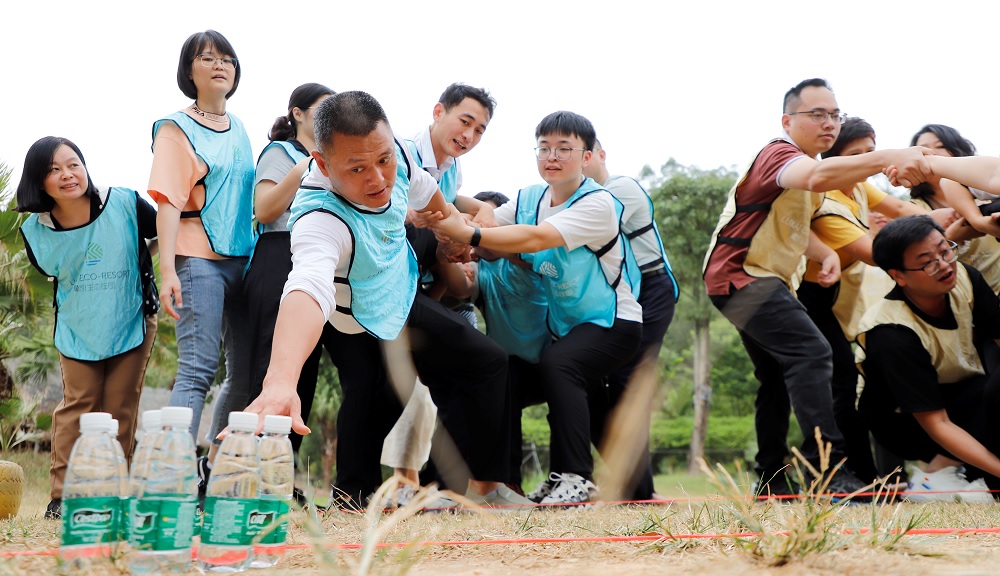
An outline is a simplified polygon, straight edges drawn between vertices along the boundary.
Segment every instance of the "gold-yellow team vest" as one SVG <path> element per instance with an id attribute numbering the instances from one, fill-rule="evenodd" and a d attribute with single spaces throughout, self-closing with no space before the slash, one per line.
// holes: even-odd
<path id="1" fill-rule="evenodd" d="M 857 354 L 858 368 L 863 373 L 862 362 L 864 358 L 865 338 L 868 331 L 880 325 L 899 325 L 912 329 L 920 339 L 924 347 L 929 353 L 940 384 L 954 383 L 985 373 L 973 340 L 972 315 L 974 303 L 972 283 L 964 266 L 958 265 L 956 286 L 951 290 L 949 300 L 958 328 L 953 330 L 943 330 L 930 325 L 913 312 L 906 302 L 898 300 L 883 299 L 865 314 L 859 326 L 858 343 L 860 347 Z"/>
<path id="2" fill-rule="evenodd" d="M 858 333 L 858 324 L 867 309 L 887 294 L 895 284 L 887 274 L 880 269 L 871 267 L 858 259 L 842 267 L 838 290 L 832 310 L 848 340 L 853 341 Z M 858 203 L 860 215 L 856 215 L 850 207 L 832 197 L 824 195 L 821 207 L 813 214 L 813 220 L 826 217 L 840 217 L 869 234 L 868 218 L 869 214 L 867 193 L 861 182 L 853 188 L 854 199 Z"/>
<path id="3" fill-rule="evenodd" d="M 703 274 L 707 266 L 711 255 L 718 243 L 729 243 L 749 246 L 743 266 L 746 273 L 754 277 L 779 277 L 791 288 L 793 280 L 808 245 L 811 217 L 822 201 L 823 195 L 800 189 L 785 189 L 772 202 L 737 206 L 737 188 L 745 180 L 753 161 L 743 171 L 740 177 L 729 192 L 727 202 L 714 232 L 703 266 Z M 768 209 L 768 215 L 751 237 L 743 238 L 728 236 L 724 233 L 726 227 L 738 212 L 750 212 Z"/>

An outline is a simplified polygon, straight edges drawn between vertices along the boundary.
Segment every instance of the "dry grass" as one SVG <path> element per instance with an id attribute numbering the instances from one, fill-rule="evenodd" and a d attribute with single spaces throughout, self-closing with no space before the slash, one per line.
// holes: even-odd
<path id="1" fill-rule="evenodd" d="M 292 545 L 316 545 L 289 552 L 285 560 L 268 574 L 380 574 L 437 575 L 470 574 L 596 575 L 643 574 L 702 575 L 706 574 L 815 575 L 925 574 L 965 576 L 995 574 L 1000 561 L 1000 536 L 990 534 L 961 536 L 905 536 L 888 548 L 876 537 L 907 518 L 921 517 L 921 528 L 954 527 L 966 528 L 1000 526 L 1000 507 L 954 503 L 839 506 L 822 530 L 832 544 L 819 553 L 792 556 L 780 567 L 764 556 L 746 553 L 743 542 L 730 538 L 684 539 L 685 533 L 727 533 L 746 530 L 748 525 L 732 513 L 731 500 L 678 502 L 668 506 L 600 506 L 563 510 L 522 510 L 498 512 L 449 514 L 416 514 L 413 508 L 390 514 L 372 512 L 367 514 L 329 513 L 310 526 L 306 513 L 295 512 L 288 542 Z M 52 550 L 59 544 L 59 523 L 41 519 L 47 496 L 23 508 L 20 517 L 0 523 L 0 551 Z M 373 544 L 422 541 L 565 538 L 570 537 L 632 536 L 655 533 L 662 537 L 656 542 L 548 543 L 417 547 L 381 549 Z M 779 504 L 752 504 L 747 508 L 766 530 L 783 530 L 788 518 L 808 513 L 806 502 Z M 57 573 L 57 562 L 51 555 L 0 559 L 0 574 L 33 575 Z M 75 575 L 122 573 L 123 564 L 101 563 Z M 339 550 L 336 544 L 370 543 L 366 550 Z M 869 535 L 843 535 L 843 529 L 878 528 Z M 734 482 L 744 496 L 749 493 L 744 481 L 737 477 Z"/>

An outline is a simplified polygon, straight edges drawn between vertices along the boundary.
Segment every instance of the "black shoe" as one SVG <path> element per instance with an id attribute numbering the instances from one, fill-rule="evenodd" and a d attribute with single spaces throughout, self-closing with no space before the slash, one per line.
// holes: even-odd
<path id="1" fill-rule="evenodd" d="M 758 481 L 753 484 L 752 489 L 753 493 L 759 498 L 765 498 L 769 499 L 773 498 L 792 501 L 797 499 L 801 494 L 801 486 L 791 478 L 787 473 L 781 472 L 771 475 L 763 474 Z"/>
<path id="2" fill-rule="evenodd" d="M 57 520 L 62 519 L 61 506 L 62 499 L 52 499 L 49 503 L 44 514 L 44 519 Z"/>
<path id="3" fill-rule="evenodd" d="M 868 484 L 859 479 L 847 468 L 842 467 L 834 473 L 827 486 L 826 493 L 833 495 L 834 500 L 840 500 L 844 499 L 852 493 L 860 491 L 866 494 L 852 497 L 850 501 L 860 503 L 867 503 L 871 502 L 871 489 Z"/>
<path id="4" fill-rule="evenodd" d="M 208 459 L 206 455 L 198 458 L 196 466 L 198 477 L 198 504 L 197 508 L 199 511 L 203 510 L 207 491 L 207 485 L 211 474 L 211 470 L 208 465 Z"/>
<path id="5" fill-rule="evenodd" d="M 293 499 L 300 508 L 305 509 L 310 507 L 314 507 L 318 513 L 326 513 L 327 507 L 318 505 L 311 503 L 305 493 L 300 488 L 296 487 L 293 490 Z"/>

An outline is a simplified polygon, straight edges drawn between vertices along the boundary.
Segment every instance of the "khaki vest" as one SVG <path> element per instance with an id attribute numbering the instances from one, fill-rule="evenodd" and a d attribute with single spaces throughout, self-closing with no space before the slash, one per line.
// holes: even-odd
<path id="1" fill-rule="evenodd" d="M 964 265 L 957 267 L 957 283 L 950 293 L 949 303 L 958 327 L 954 330 L 945 330 L 933 327 L 914 313 L 905 301 L 883 299 L 865 314 L 859 326 L 858 342 L 860 346 L 857 356 L 859 370 L 862 370 L 861 363 L 864 358 L 865 338 L 867 332 L 880 325 L 900 325 L 910 328 L 915 332 L 930 355 L 940 384 L 954 383 L 985 373 L 973 340 L 972 313 L 974 304 L 972 284 Z"/>
<path id="2" fill-rule="evenodd" d="M 836 298 L 832 310 L 848 340 L 853 341 L 858 335 L 858 324 L 867 309 L 887 294 L 895 284 L 881 269 L 871 267 L 863 262 L 855 260 L 842 269 Z M 862 183 L 857 183 L 853 191 L 854 197 L 859 206 L 860 216 L 854 214 L 850 207 L 828 195 L 824 197 L 822 204 L 813 216 L 813 221 L 825 217 L 841 217 L 868 234 L 869 228 L 867 223 L 869 214 L 867 193 Z M 865 281 L 872 285 L 866 286 Z"/>
<path id="3" fill-rule="evenodd" d="M 743 170 L 740 177 L 729 192 L 728 199 L 712 238 L 703 266 L 703 272 L 716 245 L 723 242 L 750 246 L 742 268 L 752 277 L 778 277 L 791 287 L 809 241 L 809 225 L 813 212 L 821 205 L 823 195 L 800 189 L 784 189 L 772 203 L 737 206 L 737 189 L 744 181 L 753 162 Z M 767 210 L 769 214 L 750 238 L 731 237 L 722 233 L 737 212 L 749 212 Z"/>

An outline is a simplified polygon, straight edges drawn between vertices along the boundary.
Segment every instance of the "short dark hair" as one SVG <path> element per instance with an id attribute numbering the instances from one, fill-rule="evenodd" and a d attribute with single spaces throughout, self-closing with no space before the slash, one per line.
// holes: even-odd
<path id="1" fill-rule="evenodd" d="M 869 137 L 875 140 L 875 132 L 871 125 L 864 120 L 858 117 L 849 117 L 842 126 L 840 133 L 833 146 L 828 151 L 820 153 L 822 158 L 840 156 L 845 148 L 850 144 L 855 141 Z"/>
<path id="2" fill-rule="evenodd" d="M 55 207 L 55 202 L 44 189 L 44 183 L 51 167 L 56 150 L 63 145 L 70 147 L 76 153 L 86 169 L 86 163 L 83 155 L 78 146 L 66 138 L 51 136 L 47 136 L 38 140 L 29 148 L 24 161 L 21 178 L 16 191 L 16 211 L 36 213 L 50 212 Z M 85 193 L 88 197 L 92 197 L 98 193 L 87 170 L 87 177 L 88 181 Z"/>
<path id="3" fill-rule="evenodd" d="M 317 147 L 321 153 L 328 153 L 332 151 L 334 133 L 349 136 L 366 136 L 375 130 L 379 122 L 389 124 L 385 111 L 375 98 L 363 91 L 350 91 L 336 94 L 325 100 L 319 105 L 314 113 L 314 128 Z"/>
<path id="4" fill-rule="evenodd" d="M 466 98 L 471 98 L 477 101 L 488 111 L 489 119 L 492 119 L 496 105 L 496 101 L 486 89 L 473 87 L 467 85 L 463 83 L 456 82 L 448 86 L 444 91 L 439 98 L 439 102 L 443 105 L 446 111 L 461 103 Z"/>
<path id="5" fill-rule="evenodd" d="M 543 136 L 553 134 L 561 134 L 580 137 L 583 141 L 585 149 L 593 151 L 596 140 L 596 132 L 592 123 L 582 115 L 567 111 L 558 111 L 545 116 L 536 128 L 535 135 L 536 140 Z"/>
<path id="6" fill-rule="evenodd" d="M 783 101 L 783 113 L 788 113 L 793 112 L 801 100 L 800 96 L 802 91 L 808 87 L 813 87 L 826 88 L 832 92 L 832 88 L 825 79 L 817 78 L 811 78 L 800 82 L 785 93 Z"/>
<path id="7" fill-rule="evenodd" d="M 503 205 L 509 201 L 509 197 L 500 192 L 494 191 L 483 191 L 474 195 L 474 198 L 483 202 L 487 202 L 491 203 L 495 206 L 498 207 Z"/>
<path id="8" fill-rule="evenodd" d="M 928 215 L 914 215 L 895 219 L 886 224 L 874 238 L 872 246 L 872 256 L 877 265 L 885 271 L 904 269 L 904 252 L 910 246 L 925 239 L 935 230 L 945 236 L 945 230 Z"/>
<path id="9" fill-rule="evenodd" d="M 911 139 L 910 145 L 915 146 L 920 136 L 926 133 L 931 133 L 937 136 L 945 149 L 954 157 L 976 156 L 976 149 L 972 142 L 962 137 L 958 130 L 949 126 L 940 124 L 927 124 L 917 131 Z M 913 187 L 910 192 L 911 198 L 918 199 L 933 196 L 933 187 L 926 181 Z"/>
<path id="10" fill-rule="evenodd" d="M 285 141 L 295 138 L 297 130 L 293 113 L 294 107 L 303 110 L 308 108 L 322 96 L 336 94 L 333 90 L 323 85 L 316 83 L 308 83 L 299 86 L 293 90 L 290 96 L 286 115 L 277 118 L 268 133 L 268 140 L 273 141 Z"/>
<path id="11" fill-rule="evenodd" d="M 226 99 L 230 98 L 236 91 L 241 77 L 241 66 L 236 53 L 229 41 L 219 32 L 212 30 L 191 34 L 183 45 L 180 54 L 177 72 L 177 84 L 184 95 L 192 99 L 197 99 L 197 89 L 191 77 L 193 61 L 197 55 L 201 54 L 207 46 L 212 45 L 221 55 L 231 57 L 236 60 L 235 75 L 232 89 L 226 95 Z"/>

